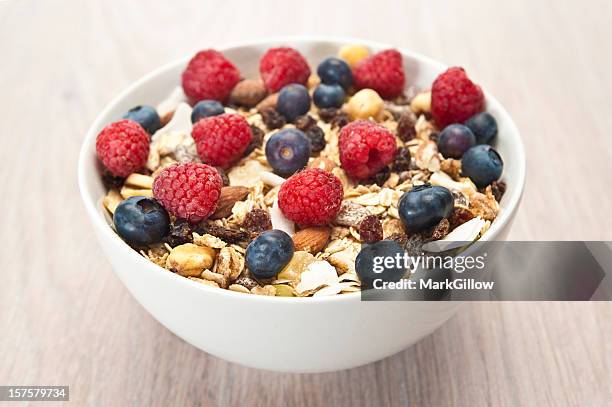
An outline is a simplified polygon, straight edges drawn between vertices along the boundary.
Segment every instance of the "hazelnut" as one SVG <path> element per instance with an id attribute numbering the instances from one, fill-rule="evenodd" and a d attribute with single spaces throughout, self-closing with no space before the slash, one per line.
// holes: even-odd
<path id="1" fill-rule="evenodd" d="M 203 270 L 211 268 L 213 264 L 215 256 L 215 250 L 211 248 L 197 245 L 190 243 L 186 243 L 172 249 L 166 261 L 166 268 L 176 272 L 183 276 L 200 276 Z"/>
<path id="2" fill-rule="evenodd" d="M 377 92 L 371 89 L 362 89 L 354 95 L 348 102 L 346 108 L 346 112 L 350 115 L 353 120 L 373 118 L 376 119 L 380 118 L 384 106 L 384 102 Z"/>
<path id="3" fill-rule="evenodd" d="M 352 68 L 358 63 L 365 58 L 369 56 L 369 49 L 362 45 L 353 44 L 349 44 L 344 46 L 339 49 L 338 55 L 341 59 L 345 60 Z"/>

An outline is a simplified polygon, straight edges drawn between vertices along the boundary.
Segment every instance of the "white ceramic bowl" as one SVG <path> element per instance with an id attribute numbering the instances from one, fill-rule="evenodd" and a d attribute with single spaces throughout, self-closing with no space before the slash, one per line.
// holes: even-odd
<path id="1" fill-rule="evenodd" d="M 95 137 L 105 125 L 120 118 L 125 111 L 138 104 L 155 105 L 165 98 L 180 82 L 180 75 L 190 56 L 157 69 L 136 82 L 109 104 L 97 118 L 87 133 L 80 154 L 78 173 L 81 194 L 99 242 L 117 275 L 140 304 L 168 329 L 191 344 L 215 356 L 247 366 L 278 371 L 299 372 L 320 372 L 350 368 L 378 360 L 403 350 L 439 327 L 456 312 L 459 302 L 361 302 L 359 293 L 317 298 L 292 298 L 249 295 L 205 286 L 168 272 L 145 259 L 120 239 L 111 229 L 104 218 L 101 200 L 105 193 L 95 153 Z M 486 240 L 501 240 L 506 236 L 520 200 L 525 179 L 525 159 L 523 147 L 517 128 L 508 114 L 496 99 L 486 92 L 487 110 L 495 116 L 499 125 L 499 135 L 496 146 L 505 162 L 504 177 L 508 187 L 501 203 L 501 212 L 485 236 Z M 362 43 L 374 52 L 391 46 L 353 39 L 329 39 L 308 37 L 260 41 L 218 48 L 238 66 L 244 77 L 257 77 L 259 57 L 272 46 L 287 45 L 298 49 L 314 68 L 323 58 L 336 54 L 340 46 L 350 43 Z M 428 89 L 437 75 L 445 69 L 444 65 L 407 50 L 401 50 L 408 84 Z"/>

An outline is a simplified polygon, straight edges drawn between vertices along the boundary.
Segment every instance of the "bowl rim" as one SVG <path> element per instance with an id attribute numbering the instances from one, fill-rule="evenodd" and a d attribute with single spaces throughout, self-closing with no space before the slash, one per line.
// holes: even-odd
<path id="1" fill-rule="evenodd" d="M 91 194 L 87 182 L 87 168 L 90 157 L 89 151 L 97 136 L 97 128 L 104 124 L 110 111 L 132 92 L 163 72 L 185 65 L 197 50 L 187 56 L 168 62 L 144 75 L 123 90 L 109 102 L 97 116 L 88 129 L 79 151 L 77 174 L 80 194 L 89 217 L 95 229 L 100 232 L 98 238 L 111 241 L 116 249 L 133 258 L 136 266 L 148 268 L 153 272 L 160 273 L 160 277 L 210 294 L 237 300 L 282 303 L 286 304 L 342 302 L 355 301 L 361 297 L 361 291 L 346 294 L 316 297 L 291 297 L 251 295 L 230 290 L 206 286 L 174 274 L 148 260 L 133 249 L 114 232 L 99 214 L 96 201 L 90 199 Z M 216 49 L 222 52 L 237 48 L 253 46 L 279 46 L 288 42 L 316 43 L 320 42 L 344 44 L 360 44 L 372 49 L 383 49 L 392 48 L 397 49 L 403 56 L 437 66 L 444 71 L 448 66 L 427 56 L 404 48 L 400 48 L 384 43 L 351 37 L 300 35 L 302 36 L 285 36 L 267 37 L 246 41 L 233 42 L 215 46 Z M 502 104 L 482 86 L 486 101 L 496 101 L 502 114 L 506 116 L 509 127 L 508 133 L 512 135 L 516 144 L 517 157 L 513 157 L 517 162 L 516 190 L 509 196 L 505 196 L 508 202 L 482 238 L 478 241 L 491 241 L 501 232 L 517 210 L 523 194 L 526 175 L 526 162 L 524 145 L 518 129 L 511 116 Z M 202 49 L 209 44 L 203 44 Z M 110 267 L 118 274 L 113 266 Z"/>

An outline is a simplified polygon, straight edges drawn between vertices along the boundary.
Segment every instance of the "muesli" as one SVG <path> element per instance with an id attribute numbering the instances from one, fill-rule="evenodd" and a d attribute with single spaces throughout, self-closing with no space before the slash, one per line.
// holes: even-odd
<path id="1" fill-rule="evenodd" d="M 104 169 L 101 175 L 109 191 L 103 201 L 113 228 L 125 242 L 155 264 L 197 283 L 243 293 L 273 296 L 326 296 L 361 291 L 362 285 L 354 263 L 364 244 L 375 245 L 390 241 L 415 254 L 424 243 L 444 239 L 475 240 L 485 232 L 497 215 L 506 184 L 500 180 L 503 164 L 499 155 L 491 145 L 498 133 L 495 118 L 487 112 L 483 92 L 460 67 L 450 68 L 438 76 L 429 89 L 414 89 L 405 74 L 401 54 L 393 49 L 372 53 L 361 45 L 347 45 L 318 65 L 315 73 L 298 50 L 286 47 L 268 49 L 261 58 L 259 78 L 242 78 L 239 69 L 221 53 L 212 49 L 196 53 L 182 73 L 182 85 L 156 106 L 135 106 L 120 120 L 106 126 L 98 135 L 95 149 Z"/>

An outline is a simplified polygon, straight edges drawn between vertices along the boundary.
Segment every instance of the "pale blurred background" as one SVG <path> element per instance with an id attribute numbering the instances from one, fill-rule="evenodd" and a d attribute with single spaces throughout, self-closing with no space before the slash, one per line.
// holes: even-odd
<path id="1" fill-rule="evenodd" d="M 336 1 L 98 1 L 0 0 L 0 172 L 3 277 L 0 292 L 0 384 L 70 385 L 73 405 L 313 405 L 604 406 L 612 401 L 612 303 L 468 304 L 456 318 L 414 347 L 381 362 L 353 370 L 321 375 L 284 375 L 248 369 L 210 357 L 173 336 L 147 314 L 125 290 L 98 249 L 80 201 L 76 183 L 76 156 L 85 132 L 100 110 L 125 87 L 156 67 L 205 47 L 282 35 L 355 36 L 413 50 L 452 65 L 461 65 L 504 104 L 520 128 L 527 152 L 527 188 L 510 238 L 517 240 L 612 240 L 612 205 L 609 175 L 612 171 L 612 78 L 612 54 L 610 50 L 612 3 L 608 0 L 568 1 Z"/>

